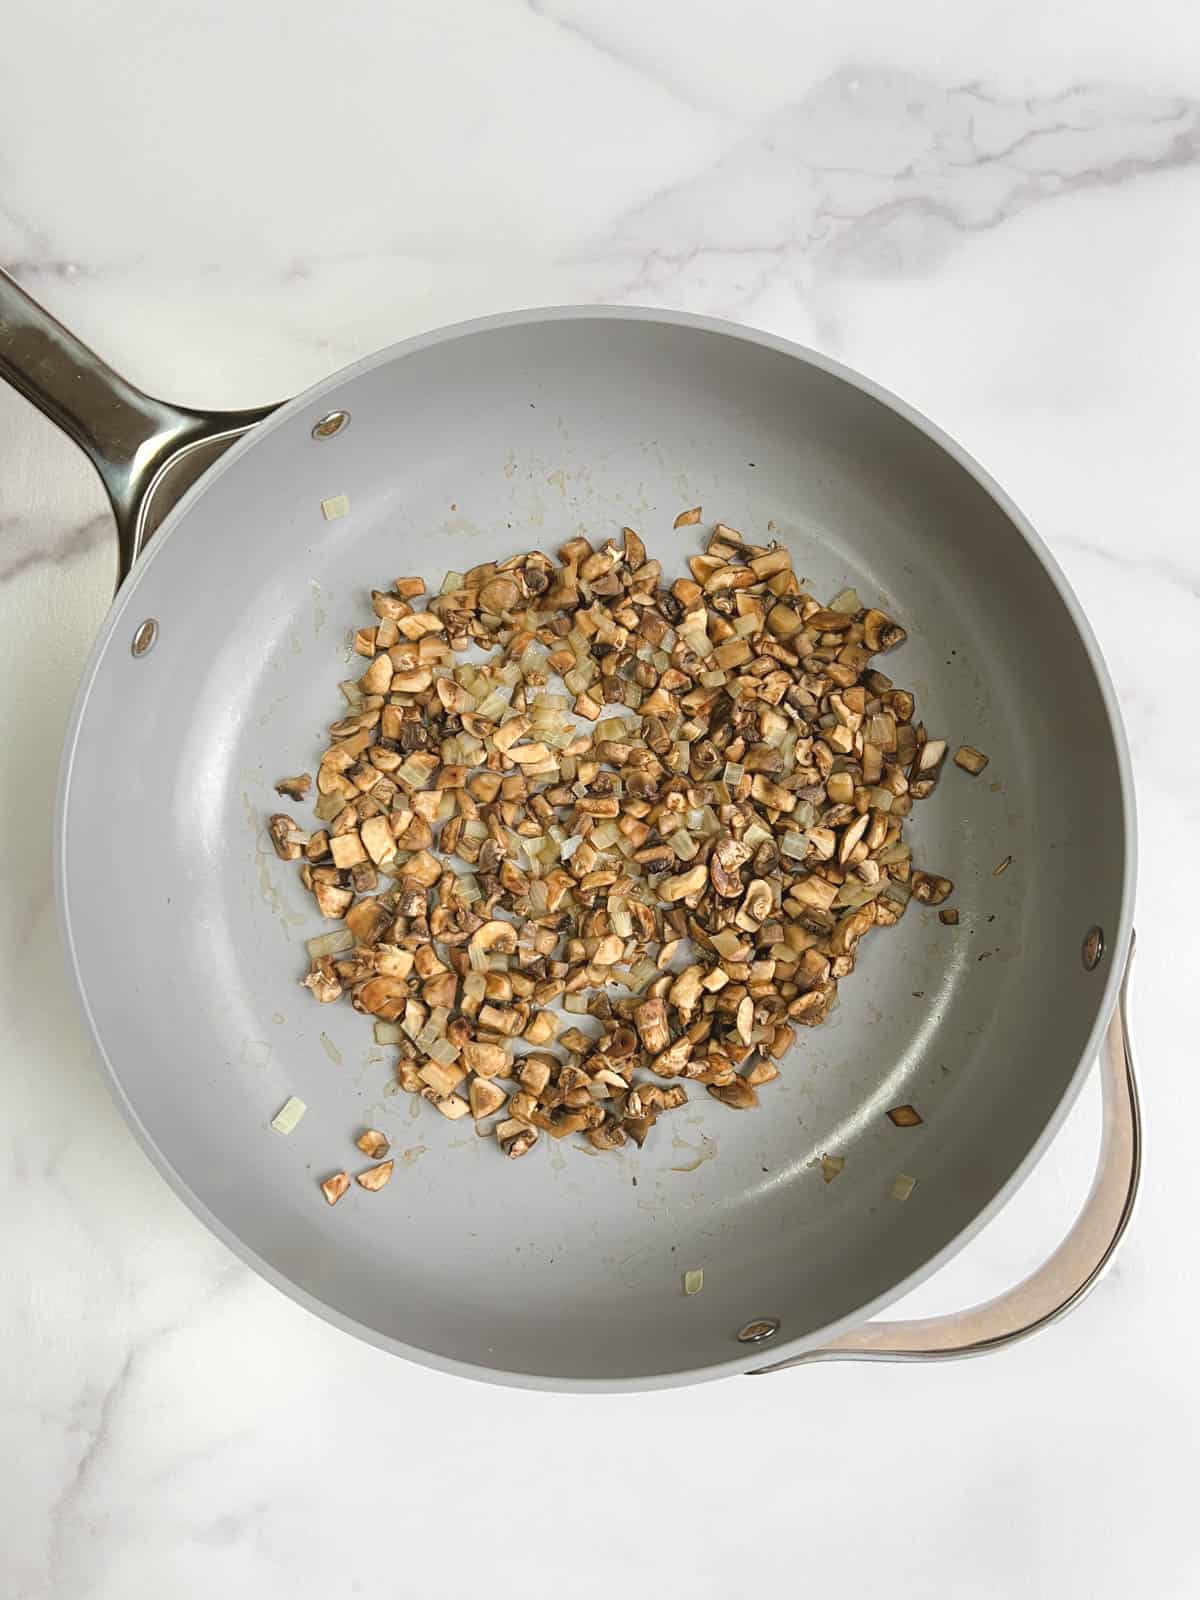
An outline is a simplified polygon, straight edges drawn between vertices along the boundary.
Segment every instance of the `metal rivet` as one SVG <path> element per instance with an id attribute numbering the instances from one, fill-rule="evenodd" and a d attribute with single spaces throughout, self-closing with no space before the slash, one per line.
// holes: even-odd
<path id="1" fill-rule="evenodd" d="M 738 1331 L 737 1338 L 740 1342 L 749 1343 L 755 1343 L 762 1342 L 772 1337 L 779 1331 L 781 1324 L 778 1318 L 763 1318 L 749 1322 Z"/>
<path id="2" fill-rule="evenodd" d="M 350 412 L 343 410 L 335 410 L 321 417 L 312 427 L 311 434 L 314 439 L 322 439 L 330 437 L 343 430 L 350 422 Z"/>
<path id="3" fill-rule="evenodd" d="M 142 622 L 134 634 L 131 646 L 131 652 L 135 658 L 142 658 L 149 653 L 156 642 L 158 636 L 159 626 L 155 619 L 149 618 Z"/>
<path id="4" fill-rule="evenodd" d="M 1091 928 L 1085 936 L 1082 947 L 1082 959 L 1085 970 L 1091 972 L 1098 966 L 1104 953 L 1104 934 L 1102 928 L 1097 925 Z"/>

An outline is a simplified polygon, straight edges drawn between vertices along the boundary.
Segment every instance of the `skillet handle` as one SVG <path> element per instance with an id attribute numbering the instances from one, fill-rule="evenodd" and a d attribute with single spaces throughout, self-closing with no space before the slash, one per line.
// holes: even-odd
<path id="1" fill-rule="evenodd" d="M 1142 1129 L 1127 1013 L 1132 945 L 1117 1005 L 1101 1046 L 1100 1067 L 1103 1102 L 1102 1141 L 1092 1188 L 1068 1236 L 1049 1259 L 1021 1284 L 984 1304 L 957 1313 L 922 1319 L 869 1322 L 819 1348 L 755 1371 L 750 1375 L 764 1375 L 807 1363 L 832 1360 L 939 1361 L 989 1353 L 1020 1341 L 1073 1310 L 1101 1277 L 1113 1257 L 1130 1220 L 1140 1180 Z"/>
<path id="2" fill-rule="evenodd" d="M 275 407 L 231 413 L 207 413 L 172 405 L 149 396 L 125 380 L 27 294 L 12 277 L 0 269 L 0 374 L 84 450 L 99 474 L 115 513 L 119 545 L 119 584 L 127 576 L 147 540 L 180 495 L 225 448 Z"/>

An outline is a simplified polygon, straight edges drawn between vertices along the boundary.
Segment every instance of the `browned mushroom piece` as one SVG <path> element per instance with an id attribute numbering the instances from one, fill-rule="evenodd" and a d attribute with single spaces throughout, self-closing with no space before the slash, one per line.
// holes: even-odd
<path id="1" fill-rule="evenodd" d="M 887 1115 L 895 1126 L 904 1128 L 922 1125 L 923 1119 L 913 1106 L 908 1103 L 888 1110 Z"/>
<path id="2" fill-rule="evenodd" d="M 307 976 L 302 980 L 302 984 L 310 990 L 316 1000 L 321 1003 L 331 1003 L 340 998 L 343 992 L 343 985 L 330 955 L 314 959 L 311 969 Z"/>
<path id="3" fill-rule="evenodd" d="M 536 1129 L 518 1120 L 510 1118 L 498 1124 L 495 1131 L 501 1151 L 512 1160 L 526 1154 L 538 1140 L 538 1134 Z"/>
<path id="4" fill-rule="evenodd" d="M 268 830 L 275 852 L 280 859 L 286 861 L 299 860 L 309 842 L 310 835 L 298 827 L 294 820 L 285 814 L 274 814 L 269 819 Z"/>
<path id="5" fill-rule="evenodd" d="M 328 1204 L 332 1206 L 347 1192 L 350 1186 L 350 1180 L 348 1174 L 344 1171 L 339 1171 L 321 1182 L 322 1191 Z"/>
<path id="6" fill-rule="evenodd" d="M 394 1160 L 387 1160 L 356 1175 L 356 1182 L 363 1188 L 370 1191 L 376 1191 L 384 1187 L 391 1178 L 394 1170 Z"/>
<path id="7" fill-rule="evenodd" d="M 355 1142 L 359 1150 L 370 1159 L 378 1161 L 387 1155 L 389 1148 L 389 1142 L 383 1133 L 375 1129 L 366 1129 L 359 1136 Z"/>
<path id="8" fill-rule="evenodd" d="M 480 1121 L 500 1110 L 506 1103 L 508 1096 L 501 1087 L 485 1077 L 475 1077 L 469 1086 L 469 1102 L 471 1113 L 476 1121 Z"/>
<path id="9" fill-rule="evenodd" d="M 941 904 L 952 892 L 954 886 L 951 879 L 916 871 L 911 874 L 911 886 L 913 898 L 924 904 L 935 905 Z"/>
<path id="10" fill-rule="evenodd" d="M 277 792 L 299 802 L 306 798 L 312 787 L 312 779 L 310 774 L 304 773 L 297 776 L 283 778 L 277 781 L 274 786 Z"/>
<path id="11" fill-rule="evenodd" d="M 956 765 L 973 776 L 977 776 L 985 769 L 989 762 L 989 757 L 972 746 L 964 745 L 956 751 L 953 758 Z"/>
<path id="12" fill-rule="evenodd" d="M 749 1109 L 758 1105 L 758 1097 L 754 1087 L 744 1079 L 735 1075 L 727 1084 L 709 1084 L 707 1093 L 734 1109 Z"/>

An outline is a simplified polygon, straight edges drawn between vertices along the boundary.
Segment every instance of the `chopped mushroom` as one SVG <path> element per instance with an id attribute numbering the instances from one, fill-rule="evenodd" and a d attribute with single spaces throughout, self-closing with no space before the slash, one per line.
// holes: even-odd
<path id="1" fill-rule="evenodd" d="M 376 1191 L 385 1186 L 392 1176 L 394 1168 L 394 1160 L 387 1160 L 356 1175 L 356 1182 L 362 1187 L 370 1191 Z"/>
<path id="2" fill-rule="evenodd" d="M 975 777 L 982 772 L 988 764 L 989 757 L 973 747 L 965 744 L 956 751 L 953 758 L 956 765 Z"/>
<path id="3" fill-rule="evenodd" d="M 321 1183 L 321 1188 L 328 1204 L 332 1206 L 347 1192 L 350 1186 L 350 1180 L 348 1174 L 344 1171 L 339 1171 Z"/>
<path id="4" fill-rule="evenodd" d="M 303 774 L 278 780 L 274 786 L 277 792 L 299 802 L 305 799 L 312 787 L 312 779 L 310 773 Z"/>
<path id="5" fill-rule="evenodd" d="M 479 1121 L 495 1113 L 504 1106 L 508 1098 L 503 1089 L 489 1079 L 477 1077 L 471 1082 L 469 1092 L 469 1103 L 472 1116 Z"/>
<path id="6" fill-rule="evenodd" d="M 888 1110 L 887 1115 L 895 1126 L 905 1128 L 920 1125 L 924 1120 L 911 1104 L 905 1104 Z"/>
<path id="7" fill-rule="evenodd" d="M 316 766 L 314 832 L 281 813 L 268 818 L 270 841 L 339 931 L 309 940 L 307 987 L 322 1004 L 343 997 L 374 1020 L 376 1042 L 394 1047 L 397 1084 L 450 1118 L 492 1123 L 503 1154 L 524 1156 L 543 1132 L 609 1151 L 646 1141 L 661 1117 L 687 1102 L 689 1078 L 732 1109 L 754 1108 L 802 1028 L 824 1022 L 867 937 L 900 921 L 909 899 L 939 907 L 954 890 L 950 880 L 915 868 L 905 826 L 915 803 L 931 794 L 949 750 L 917 720 L 915 697 L 876 669 L 874 657 L 903 643 L 906 630 L 845 587 L 823 606 L 793 570 L 790 551 L 718 523 L 679 576 L 668 575 L 631 528 L 614 540 L 567 539 L 553 556 L 535 550 L 449 574 L 431 596 L 418 576 L 371 593 L 372 618 L 353 637 L 362 675 L 341 685 L 345 703 Z M 358 1145 L 374 1161 L 388 1154 L 385 1136 L 368 1128 Z M 298 801 L 315 786 L 307 773 L 277 786 Z M 971 772 L 988 758 L 963 745 L 954 760 Z M 844 1157 L 822 1157 L 825 1181 L 840 1173 Z M 679 514 L 676 530 L 700 523 L 698 506 Z M 332 1204 L 350 1180 L 330 1178 Z"/>

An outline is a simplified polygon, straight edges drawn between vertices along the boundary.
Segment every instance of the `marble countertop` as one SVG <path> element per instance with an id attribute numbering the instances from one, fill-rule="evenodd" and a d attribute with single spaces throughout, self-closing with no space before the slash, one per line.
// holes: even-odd
<path id="1" fill-rule="evenodd" d="M 1200 1385 L 1186 1340 L 1197 1314 L 1194 993 L 1200 948 L 1187 890 L 1190 828 L 1200 822 L 1198 744 L 1170 723 L 1200 665 L 1195 353 L 1200 337 L 1200 14 L 1169 0 L 980 4 L 686 6 L 678 0 L 414 0 L 406 5 L 147 8 L 119 1 L 23 10 L 8 17 L 0 78 L 0 261 L 134 380 L 173 399 L 211 406 L 266 403 L 403 334 L 514 305 L 574 300 L 683 307 L 739 319 L 808 343 L 864 370 L 938 420 L 1003 482 L 1052 546 L 1094 623 L 1123 704 L 1137 772 L 1141 841 L 1135 1016 L 1150 1137 L 1142 1206 L 1119 1262 L 1077 1315 L 1004 1356 L 938 1368 L 838 1366 L 640 1397 L 577 1398 L 489 1389 L 403 1365 L 324 1326 L 254 1276 L 203 1230 L 150 1168 L 106 1096 L 63 976 L 51 898 L 48 821 L 62 729 L 83 659 L 107 606 L 115 563 L 111 524 L 91 468 L 22 400 L 0 388 L 0 695 L 6 739 L 0 950 L 0 1593 L 18 1600 L 419 1595 L 727 1596 L 805 1591 L 934 1600 L 1195 1595 L 1200 1583 L 1193 1510 Z M 944 1310 L 1003 1288 L 1052 1249 L 1087 1189 L 1099 1125 L 1093 1086 L 1027 1186 L 970 1247 L 904 1308 Z"/>

